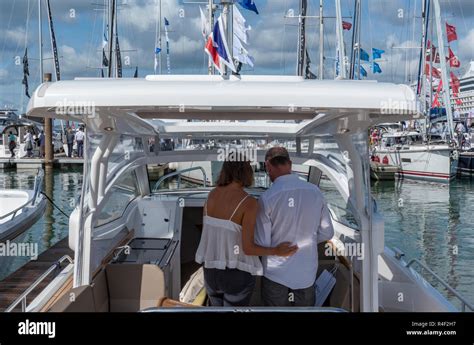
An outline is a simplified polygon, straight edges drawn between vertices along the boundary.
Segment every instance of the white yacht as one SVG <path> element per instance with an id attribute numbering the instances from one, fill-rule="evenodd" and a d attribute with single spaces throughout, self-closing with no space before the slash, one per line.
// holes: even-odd
<path id="1" fill-rule="evenodd" d="M 69 243 L 75 258 L 27 305 L 26 298 L 38 281 L 16 300 L 7 310 L 43 311 L 177 312 L 187 310 L 198 312 L 241 311 L 282 311 L 290 309 L 261 307 L 258 288 L 250 306 L 243 308 L 215 308 L 206 306 L 205 289 L 198 289 L 191 300 L 186 297 L 199 266 L 194 260 L 202 229 L 203 206 L 209 192 L 209 186 L 152 190 L 146 166 L 174 162 L 206 162 L 219 160 L 216 150 L 195 150 L 151 151 L 148 143 L 163 138 L 182 138 L 229 141 L 237 139 L 294 141 L 299 149 L 304 141 L 309 143 L 307 151 L 298 149 L 290 154 L 294 163 L 309 166 L 308 181 L 319 185 L 330 205 L 335 234 L 332 244 L 339 249 L 335 256 L 320 252 L 319 270 L 333 275 L 336 281 L 322 307 L 292 308 L 291 311 L 363 311 L 452 311 L 472 309 L 472 305 L 416 258 L 406 262 L 402 252 L 385 247 L 383 218 L 370 194 L 367 129 L 377 123 L 398 121 L 417 114 L 415 96 L 409 86 L 375 82 L 306 80 L 297 77 L 261 76 L 230 77 L 226 80 L 219 76 L 151 76 L 144 79 L 84 79 L 42 84 L 33 94 L 28 107 L 28 115 L 57 117 L 54 107 L 64 99 L 77 104 L 92 102 L 96 106 L 94 114 L 72 113 L 64 116 L 72 120 L 82 120 L 86 125 L 87 147 L 84 168 L 84 181 L 80 202 L 71 215 L 69 225 Z M 252 120 L 251 124 L 244 122 L 164 122 L 154 127 L 147 119 Z M 431 275 L 430 279 L 449 290 L 455 298 L 452 303 L 417 272 L 419 268 Z M 335 142 L 338 147 L 331 152 L 318 151 L 315 142 Z M 268 126 L 267 120 L 302 120 L 298 123 Z M 247 191 L 257 199 L 266 189 L 256 185 Z M 404 105 L 404 109 L 380 109 L 389 98 L 393 104 Z M 360 257 L 347 249 L 351 246 L 364 249 Z M 265 150 L 258 150 L 257 161 L 263 162 Z M 168 177 L 172 179 L 180 174 L 175 171 Z"/>
<path id="2" fill-rule="evenodd" d="M 4 189 L 0 189 L 0 243 L 14 238 L 29 228 L 43 215 L 47 201 L 41 193 L 43 175 L 43 171 L 40 170 L 36 177 L 34 186 L 32 190 Z"/>
<path id="3" fill-rule="evenodd" d="M 428 142 L 425 141 L 421 133 L 414 131 L 388 131 L 383 133 L 379 144 L 373 147 L 373 157 L 378 159 L 382 163 L 398 167 L 397 176 L 402 178 L 435 182 L 448 183 L 456 176 L 459 156 L 458 151 L 455 147 L 449 145 L 439 137 L 431 135 Z"/>

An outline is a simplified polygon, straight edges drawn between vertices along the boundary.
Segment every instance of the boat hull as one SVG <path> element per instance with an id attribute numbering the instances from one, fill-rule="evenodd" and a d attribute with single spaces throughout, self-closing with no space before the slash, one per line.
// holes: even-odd
<path id="1" fill-rule="evenodd" d="M 379 149 L 375 151 L 375 155 L 379 157 L 380 161 L 384 161 L 391 165 L 397 166 L 399 170 L 396 174 L 397 178 L 427 181 L 432 182 L 448 183 L 456 176 L 458 164 L 458 158 L 455 152 L 457 151 L 445 145 L 439 145 L 437 146 L 405 147 L 401 148 Z"/>

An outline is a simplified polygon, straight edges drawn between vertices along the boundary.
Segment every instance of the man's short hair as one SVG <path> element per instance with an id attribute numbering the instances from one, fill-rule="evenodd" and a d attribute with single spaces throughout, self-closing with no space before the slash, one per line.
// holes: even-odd
<path id="1" fill-rule="evenodd" d="M 286 148 L 282 147 L 271 147 L 266 153 L 265 157 L 265 161 L 269 161 L 273 166 L 278 166 L 287 164 L 291 162 L 289 154 Z"/>

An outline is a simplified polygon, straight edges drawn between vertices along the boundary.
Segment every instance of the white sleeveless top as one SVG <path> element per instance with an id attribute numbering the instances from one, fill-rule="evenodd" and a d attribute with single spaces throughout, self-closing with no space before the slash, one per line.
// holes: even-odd
<path id="1" fill-rule="evenodd" d="M 248 256 L 243 252 L 242 241 L 242 226 L 231 221 L 231 220 L 240 206 L 246 199 L 250 195 L 246 195 L 239 203 L 229 219 L 223 219 L 212 217 L 207 215 L 207 209 L 205 206 L 205 213 L 203 219 L 203 230 L 199 246 L 196 253 L 195 260 L 206 268 L 224 269 L 228 268 L 233 269 L 238 269 L 249 273 L 253 275 L 263 275 L 263 268 L 261 262 L 258 256 Z"/>

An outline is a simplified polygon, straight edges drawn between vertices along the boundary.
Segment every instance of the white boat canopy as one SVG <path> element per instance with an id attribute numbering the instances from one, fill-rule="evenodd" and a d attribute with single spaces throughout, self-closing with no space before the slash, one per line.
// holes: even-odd
<path id="1" fill-rule="evenodd" d="M 219 76 L 200 76 L 175 75 L 171 76 L 149 76 L 143 79 L 120 79 L 86 78 L 42 84 L 33 94 L 28 106 L 28 116 L 34 116 L 72 119 L 86 123 L 95 131 L 114 131 L 125 134 L 174 134 L 219 132 L 225 135 L 225 123 L 201 125 L 163 122 L 154 130 L 145 119 L 202 120 L 312 120 L 312 134 L 332 134 L 362 131 L 373 125 L 383 122 L 398 121 L 419 115 L 415 94 L 408 86 L 372 81 L 332 80 L 306 80 L 300 77 L 270 76 L 233 76 L 226 80 Z M 253 128 L 253 134 L 267 130 L 292 136 L 302 134 L 306 125 L 282 123 L 262 124 L 239 124 L 229 123 L 229 135 L 243 132 Z"/>

